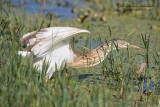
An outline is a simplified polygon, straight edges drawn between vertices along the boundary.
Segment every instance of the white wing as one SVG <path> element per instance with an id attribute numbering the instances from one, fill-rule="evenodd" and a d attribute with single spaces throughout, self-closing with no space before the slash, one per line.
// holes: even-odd
<path id="1" fill-rule="evenodd" d="M 64 40 L 66 40 L 74 36 L 74 34 L 83 33 L 89 33 L 89 31 L 81 29 L 70 27 L 49 27 L 51 28 L 47 28 L 41 29 L 37 31 L 31 32 L 24 35 L 21 39 L 22 42 L 26 42 L 25 43 L 30 49 L 37 58 L 41 58 L 46 56 L 48 54 L 54 49 L 54 45 L 55 45 L 60 42 Z"/>
<path id="2" fill-rule="evenodd" d="M 62 66 L 66 64 L 64 63 L 68 63 L 72 61 L 73 61 L 73 57 L 74 57 L 73 53 L 70 47 L 70 44 L 68 44 L 64 42 L 61 42 L 56 45 L 55 46 L 54 50 L 49 54 L 45 56 L 46 57 L 42 59 L 44 60 L 40 60 L 35 63 L 34 64 L 35 67 L 38 68 L 39 71 L 42 71 L 42 68 L 44 61 L 47 66 L 48 64 L 48 68 L 46 74 L 47 78 L 51 78 L 52 74 L 57 70 L 55 69 L 59 70 L 61 67 Z"/>
<path id="3" fill-rule="evenodd" d="M 21 55 L 23 57 L 33 57 L 31 53 L 32 52 L 24 51 L 18 51 L 18 55 Z"/>
<path id="4" fill-rule="evenodd" d="M 21 39 L 21 41 L 25 43 L 30 49 L 31 53 L 33 53 L 36 58 L 41 60 L 34 63 L 34 66 L 38 68 L 39 71 L 41 71 L 44 62 L 49 64 L 49 66 L 46 74 L 47 76 L 47 78 L 51 78 L 52 75 L 55 70 L 58 69 L 66 63 L 68 63 L 72 61 L 74 56 L 72 50 L 70 46 L 70 40 L 75 34 L 82 33 L 90 33 L 89 31 L 81 29 L 69 27 L 50 27 L 52 28 L 47 28 L 32 32 L 25 34 Z"/>

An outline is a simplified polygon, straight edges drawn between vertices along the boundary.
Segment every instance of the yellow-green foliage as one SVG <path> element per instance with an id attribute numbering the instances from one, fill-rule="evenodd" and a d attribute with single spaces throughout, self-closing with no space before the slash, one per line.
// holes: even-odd
<path id="1" fill-rule="evenodd" d="M 91 10 L 90 15 L 82 22 L 77 19 L 62 19 L 52 18 L 48 15 L 41 15 L 37 13 L 33 14 L 24 14 L 24 12 L 19 10 L 13 11 L 8 9 L 7 4 L 1 3 L 0 12 L 1 12 L 0 17 L 0 107 L 62 107 L 121 107 L 143 107 L 150 106 L 148 107 L 158 106 L 160 101 L 160 85 L 160 35 L 159 20 L 148 16 L 146 17 L 136 16 L 131 13 L 118 15 L 114 14 L 114 12 L 109 10 L 111 8 L 109 4 L 103 4 L 103 8 L 101 10 L 100 0 L 95 0 L 93 1 L 99 4 L 94 5 L 97 10 L 92 9 L 93 2 L 89 0 L 86 4 L 89 8 L 85 8 L 80 12 Z M 17 55 L 17 50 L 24 50 L 22 44 L 19 40 L 22 35 L 26 33 L 40 28 L 49 27 L 52 26 L 70 26 L 87 29 L 92 33 L 90 38 L 96 40 L 101 40 L 104 42 L 113 38 L 117 38 L 124 39 L 132 44 L 135 44 L 146 49 L 140 51 L 131 49 L 127 49 L 111 52 L 105 61 L 97 66 L 89 68 L 79 69 L 67 68 L 56 72 L 51 80 L 46 81 L 43 73 L 41 74 L 37 73 L 33 67 L 31 61 L 22 57 Z M 145 94 L 139 90 L 143 87 L 144 77 L 148 82 L 154 81 L 155 91 L 147 90 Z M 84 79 L 77 78 L 86 74 L 92 74 L 94 75 Z M 147 62 L 148 66 L 143 68 L 140 73 L 141 65 L 145 62 Z M 102 15 L 94 16 L 97 11 L 102 11 Z M 106 18 L 102 20 L 101 17 L 105 17 Z M 92 19 L 97 18 L 99 19 Z"/>

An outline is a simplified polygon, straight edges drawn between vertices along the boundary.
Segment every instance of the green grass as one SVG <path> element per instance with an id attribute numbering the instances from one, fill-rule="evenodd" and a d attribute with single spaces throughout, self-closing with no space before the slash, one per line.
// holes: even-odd
<path id="1" fill-rule="evenodd" d="M 0 107 L 36 107 L 62 107 L 60 106 L 69 107 L 117 107 L 142 107 L 146 106 L 151 107 L 158 106 L 160 99 L 160 89 L 159 85 L 160 77 L 160 54 L 159 56 L 160 49 L 159 45 L 160 39 L 160 25 L 159 20 L 157 20 L 146 18 L 138 18 L 132 15 L 128 15 L 124 14 L 119 16 L 105 14 L 107 21 L 93 20 L 89 17 L 82 23 L 77 21 L 77 19 L 57 19 L 53 18 L 51 19 L 47 16 L 37 14 L 31 15 L 24 14 L 23 11 L 18 11 L 14 12 L 6 9 L 5 5 L 0 5 L 2 6 L 0 18 L 0 81 Z M 17 51 L 22 50 L 22 44 L 19 40 L 23 34 L 41 28 L 48 27 L 50 26 L 69 26 L 87 29 L 92 32 L 90 39 L 92 39 L 105 41 L 114 38 L 124 39 L 129 42 L 145 48 L 144 50 L 140 51 L 132 49 L 127 49 L 111 52 L 103 63 L 91 68 L 73 69 L 74 68 L 61 69 L 54 74 L 52 79 L 46 82 L 43 73 L 39 75 L 33 67 L 31 61 L 22 57 L 17 55 Z M 135 91 L 143 87 L 143 80 L 144 76 L 149 81 L 155 81 L 155 91 L 148 90 L 146 93 Z M 78 76 L 84 74 L 100 74 L 103 76 L 95 76 L 79 81 Z M 149 66 L 140 74 L 136 73 L 140 69 L 140 65 L 146 61 Z M 142 39 L 142 34 L 144 38 L 146 33 L 146 38 Z M 97 11 L 93 10 L 93 14 Z M 135 82 L 139 85 L 134 85 Z M 149 39 L 149 45 L 147 44 Z M 111 33 L 109 30 L 110 26 Z M 148 40 L 148 35 L 150 36 Z"/>

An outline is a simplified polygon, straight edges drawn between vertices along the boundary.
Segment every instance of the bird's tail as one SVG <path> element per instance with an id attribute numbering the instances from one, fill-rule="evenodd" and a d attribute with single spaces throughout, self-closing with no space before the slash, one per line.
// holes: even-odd
<path id="1" fill-rule="evenodd" d="M 18 55 L 21 55 L 23 57 L 31 57 L 32 55 L 32 53 L 27 51 L 18 51 Z"/>

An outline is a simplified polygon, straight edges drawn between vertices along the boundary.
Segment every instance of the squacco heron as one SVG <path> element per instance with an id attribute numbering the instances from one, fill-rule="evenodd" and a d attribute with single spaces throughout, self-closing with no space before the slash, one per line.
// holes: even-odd
<path id="1" fill-rule="evenodd" d="M 31 32 L 26 34 L 22 36 L 21 40 L 24 44 L 27 47 L 28 51 L 19 51 L 18 53 L 23 56 L 25 57 L 34 58 L 34 67 L 36 67 L 38 71 L 42 71 L 43 64 L 49 64 L 48 68 L 46 72 L 46 77 L 50 79 L 55 71 L 60 69 L 62 67 L 66 66 L 75 68 L 84 67 L 89 67 L 94 66 L 102 62 L 106 57 L 111 50 L 113 42 L 116 46 L 113 46 L 113 50 L 122 48 L 126 48 L 130 46 L 131 47 L 140 49 L 140 47 L 134 45 L 130 45 L 128 42 L 121 40 L 113 40 L 100 46 L 95 49 L 94 49 L 87 54 L 86 55 L 82 55 L 74 49 L 71 46 L 71 40 L 76 34 L 81 33 L 86 33 L 90 34 L 91 33 L 87 30 L 70 27 L 49 27 L 51 28 L 46 28 Z"/>

